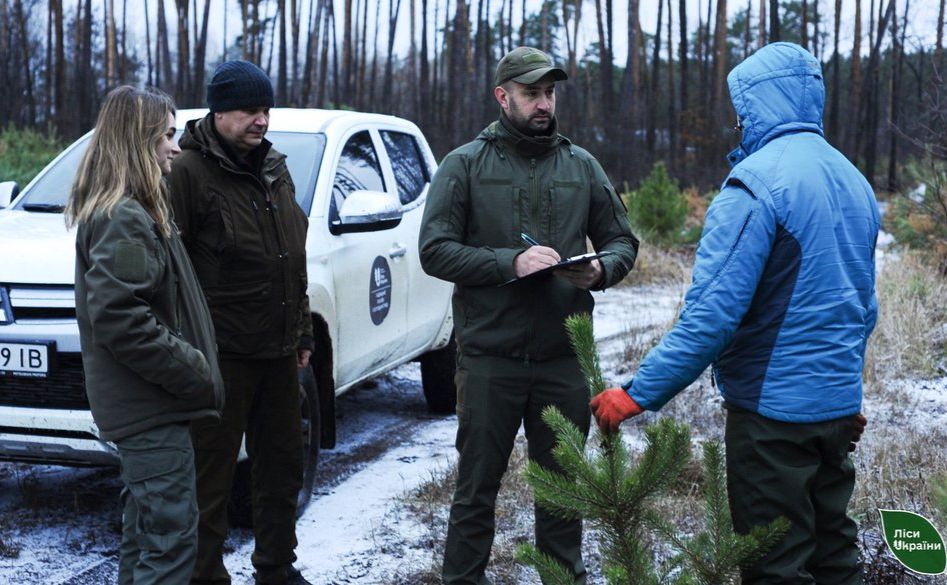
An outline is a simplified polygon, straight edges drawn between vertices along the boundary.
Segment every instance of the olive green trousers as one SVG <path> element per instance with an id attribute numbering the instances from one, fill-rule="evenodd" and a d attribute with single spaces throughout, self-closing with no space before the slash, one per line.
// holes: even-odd
<path id="1" fill-rule="evenodd" d="M 458 424 L 456 447 L 459 453 L 457 484 L 450 513 L 443 568 L 443 580 L 446 585 L 490 583 L 485 574 L 495 533 L 495 501 L 520 425 L 524 425 L 530 459 L 549 469 L 559 469 L 552 456 L 555 434 L 541 419 L 543 408 L 554 405 L 587 435 L 590 421 L 589 392 L 575 357 L 529 362 L 516 359 L 480 356 L 474 357 L 462 356 L 456 373 Z M 578 583 L 585 583 L 586 572 L 581 555 L 582 525 L 580 520 L 562 520 L 537 505 L 534 511 L 536 546 L 571 569 Z"/>
<path id="2" fill-rule="evenodd" d="M 197 584 L 228 584 L 232 581 L 223 563 L 224 544 L 228 533 L 227 508 L 242 440 L 246 434 L 246 448 L 250 461 L 255 549 L 251 559 L 256 571 L 257 582 L 279 584 L 285 581 L 287 570 L 296 559 L 294 551 L 297 544 L 295 529 L 297 496 L 303 481 L 303 450 L 299 388 L 295 355 L 271 359 L 221 359 L 220 364 L 226 388 L 226 404 L 220 421 L 194 421 L 191 429 L 196 457 L 197 487 L 200 516 L 197 561 L 191 583 Z"/>
<path id="3" fill-rule="evenodd" d="M 116 441 L 121 463 L 121 475 L 124 485 L 121 495 L 123 512 L 118 581 L 119 585 L 147 585 L 184 584 L 188 582 L 196 558 L 198 512 L 195 487 L 194 456 L 187 423 L 174 423 L 156 427 L 129 437 Z"/>
<path id="4" fill-rule="evenodd" d="M 856 585 L 862 583 L 857 540 L 857 526 L 847 515 L 847 507 L 854 488 L 855 470 L 847 451 L 855 427 L 852 417 L 817 423 L 790 423 L 773 420 L 748 411 L 731 408 L 727 411 L 725 438 L 728 486 L 731 511 L 735 530 L 745 535 L 754 526 L 765 525 L 782 515 L 792 523 L 789 531 L 760 561 L 742 571 L 742 585 L 784 584 L 803 585 Z"/>

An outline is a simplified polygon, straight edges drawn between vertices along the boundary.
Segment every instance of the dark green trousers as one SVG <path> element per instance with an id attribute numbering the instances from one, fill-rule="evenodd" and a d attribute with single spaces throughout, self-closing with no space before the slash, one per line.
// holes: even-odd
<path id="1" fill-rule="evenodd" d="M 456 445 L 459 454 L 457 483 L 450 514 L 443 569 L 444 584 L 489 584 L 484 574 L 489 558 L 495 531 L 495 502 L 502 477 L 505 473 L 519 427 L 524 423 L 530 459 L 547 468 L 558 469 L 551 452 L 555 444 L 555 434 L 541 419 L 541 412 L 547 405 L 555 405 L 587 435 L 590 421 L 589 392 L 576 360 L 572 357 L 536 362 L 494 357 L 460 357 L 456 378 L 459 423 Z M 536 546 L 572 569 L 578 583 L 584 583 L 586 571 L 581 556 L 582 525 L 580 520 L 568 521 L 555 517 L 539 506 L 534 509 Z"/>
<path id="2" fill-rule="evenodd" d="M 198 502 L 200 509 L 197 561 L 191 583 L 228 584 L 232 581 L 223 563 L 223 548 L 228 532 L 227 508 L 236 464 L 244 434 L 251 467 L 252 494 L 255 549 L 251 559 L 256 570 L 258 583 L 279 583 L 284 582 L 286 568 L 296 560 L 294 550 L 296 546 L 295 521 L 297 495 L 302 485 L 303 463 L 300 399 L 295 355 L 267 360 L 220 359 L 220 364 L 226 388 L 226 404 L 220 422 L 196 421 L 191 428 L 196 460 Z"/>
<path id="3" fill-rule="evenodd" d="M 123 518 L 118 581 L 119 585 L 158 585 L 187 583 L 195 562 L 198 514 L 195 489 L 194 456 L 187 423 L 174 423 L 150 429 L 141 433 L 116 441 L 121 463 Z"/>
<path id="4" fill-rule="evenodd" d="M 847 451 L 855 425 L 851 417 L 818 423 L 787 423 L 773 420 L 748 411 L 729 409 L 727 415 L 725 440 L 729 497 L 734 526 L 738 533 L 747 533 L 753 526 L 764 525 L 782 515 L 793 523 L 788 533 L 764 558 L 741 573 L 743 585 L 782 584 L 854 585 L 862 583 L 857 544 L 857 526 L 847 515 L 847 507 L 854 488 L 855 472 Z"/>

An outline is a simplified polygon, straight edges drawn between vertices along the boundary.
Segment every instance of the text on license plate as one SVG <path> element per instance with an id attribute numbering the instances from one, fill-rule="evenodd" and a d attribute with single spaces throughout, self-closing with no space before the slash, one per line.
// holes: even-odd
<path id="1" fill-rule="evenodd" d="M 48 373 L 49 367 L 49 349 L 48 345 L 0 342 L 0 371 L 10 372 L 25 375 L 43 375 Z"/>

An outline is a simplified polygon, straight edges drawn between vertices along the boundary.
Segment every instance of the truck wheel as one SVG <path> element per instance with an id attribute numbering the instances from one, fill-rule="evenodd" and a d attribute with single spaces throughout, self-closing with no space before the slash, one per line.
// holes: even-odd
<path id="1" fill-rule="evenodd" d="M 300 394 L 300 405 L 302 417 L 302 434 L 304 465 L 303 485 L 297 497 L 297 518 L 303 514 L 310 501 L 317 472 L 321 429 L 320 422 L 319 398 L 317 385 L 311 366 L 299 372 Z M 235 472 L 231 495 L 228 507 L 229 524 L 234 527 L 249 528 L 253 527 L 251 468 L 250 461 L 246 459 L 238 462 Z"/>
<path id="2" fill-rule="evenodd" d="M 434 413 L 447 414 L 455 412 L 457 399 L 454 378 L 456 367 L 456 346 L 452 337 L 450 342 L 443 348 L 425 353 L 420 359 L 422 386 L 429 410 Z"/>

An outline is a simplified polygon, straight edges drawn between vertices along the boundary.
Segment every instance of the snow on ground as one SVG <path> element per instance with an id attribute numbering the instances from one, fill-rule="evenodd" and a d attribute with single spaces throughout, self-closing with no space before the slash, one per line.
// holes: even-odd
<path id="1" fill-rule="evenodd" d="M 456 427 L 456 417 L 449 417 L 424 426 L 398 446 L 392 449 L 315 501 L 297 523 L 299 568 L 320 583 L 370 583 L 397 569 L 401 565 L 421 564 L 431 554 L 423 549 L 402 546 L 421 539 L 427 530 L 403 514 L 397 501 L 400 495 L 416 487 L 436 470 L 450 466 L 455 458 L 453 438 Z M 252 575 L 250 558 L 254 543 L 249 542 L 227 555 L 226 563 L 232 575 Z M 399 554 L 380 562 L 385 556 L 380 550 L 382 543 L 400 548 Z"/>

